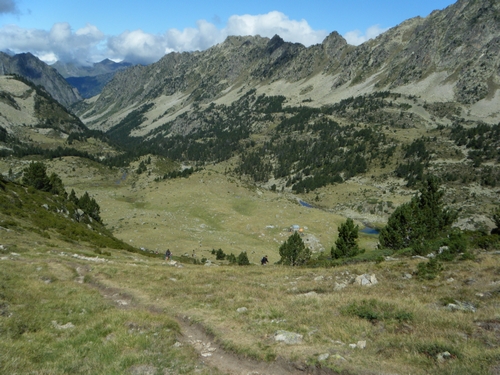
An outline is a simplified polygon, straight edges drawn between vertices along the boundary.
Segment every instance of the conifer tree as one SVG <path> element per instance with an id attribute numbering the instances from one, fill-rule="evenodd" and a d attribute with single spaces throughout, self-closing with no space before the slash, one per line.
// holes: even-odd
<path id="1" fill-rule="evenodd" d="M 309 261 L 311 257 L 311 253 L 310 249 L 306 247 L 303 241 L 298 232 L 296 232 L 290 236 L 287 241 L 280 246 L 279 251 L 281 258 L 280 262 L 285 265 L 289 265 L 294 266 L 303 265 Z"/>
<path id="2" fill-rule="evenodd" d="M 56 173 L 52 173 L 49 178 L 51 189 L 52 194 L 62 196 L 60 197 L 67 198 L 67 193 L 65 189 L 64 185 L 61 179 Z"/>
<path id="3" fill-rule="evenodd" d="M 34 187 L 35 189 L 43 191 L 50 191 L 51 187 L 50 180 L 46 172 L 46 166 L 41 162 L 31 162 L 28 167 L 23 170 L 23 176 L 22 180 L 23 184 Z"/>
<path id="4" fill-rule="evenodd" d="M 359 226 L 357 225 L 355 226 L 352 219 L 348 218 L 345 222 L 340 225 L 339 230 L 339 234 L 337 239 L 335 243 L 335 247 L 332 247 L 331 252 L 332 258 L 336 259 L 341 258 L 348 257 L 352 257 L 357 255 L 362 252 L 357 243 L 357 240 L 359 236 Z"/>
<path id="5" fill-rule="evenodd" d="M 237 260 L 238 265 L 242 266 L 245 265 L 249 265 L 250 263 L 246 252 L 242 252 L 238 255 Z"/>
<path id="6" fill-rule="evenodd" d="M 100 207 L 95 200 L 95 199 L 90 197 L 88 193 L 89 192 L 85 192 L 83 196 L 79 198 L 78 205 L 80 209 L 81 209 L 92 218 L 97 221 L 101 223 L 100 212 Z"/>
<path id="7" fill-rule="evenodd" d="M 388 220 L 387 226 L 382 229 L 380 233 L 379 239 L 381 246 L 396 250 L 408 247 L 414 247 L 423 246 L 427 242 L 437 238 L 446 237 L 451 230 L 451 226 L 458 214 L 445 207 L 442 201 L 444 193 L 440 188 L 437 178 L 432 176 L 428 176 L 418 194 L 413 197 L 411 201 L 398 207 L 391 215 Z"/>

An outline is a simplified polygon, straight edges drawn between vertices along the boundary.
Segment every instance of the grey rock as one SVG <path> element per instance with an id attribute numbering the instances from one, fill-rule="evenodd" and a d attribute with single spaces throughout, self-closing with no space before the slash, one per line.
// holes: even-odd
<path id="1" fill-rule="evenodd" d="M 378 282 L 375 275 L 373 274 L 362 274 L 364 275 L 357 276 L 355 280 L 355 283 L 362 286 L 371 286 L 377 284 Z"/>
<path id="2" fill-rule="evenodd" d="M 302 343 L 303 335 L 297 333 L 281 330 L 280 330 L 276 332 L 274 336 L 274 340 L 278 342 L 285 342 L 283 343 L 290 345 Z"/>
<path id="3" fill-rule="evenodd" d="M 335 282 L 334 290 L 337 291 L 339 291 L 347 287 L 347 284 L 345 283 L 339 283 Z"/>
<path id="4" fill-rule="evenodd" d="M 325 353 L 318 356 L 318 361 L 323 361 L 327 360 L 330 356 L 330 354 L 329 353 Z"/>
<path id="5" fill-rule="evenodd" d="M 319 295 L 316 292 L 312 291 L 304 294 L 303 295 L 303 296 L 308 297 L 315 297 Z"/>
<path id="6" fill-rule="evenodd" d="M 70 329 L 76 327 L 72 324 L 74 323 L 69 322 L 63 325 L 58 324 L 57 321 L 52 321 L 52 324 L 56 329 L 61 330 Z"/>
<path id="7" fill-rule="evenodd" d="M 447 351 L 440 353 L 437 356 L 438 363 L 439 362 L 444 362 L 446 360 L 451 358 L 451 354 Z"/>
<path id="8" fill-rule="evenodd" d="M 455 303 L 450 303 L 446 305 L 446 309 L 450 311 L 457 311 L 470 312 L 475 313 L 477 309 L 476 308 L 472 303 L 465 302 L 455 301 Z"/>

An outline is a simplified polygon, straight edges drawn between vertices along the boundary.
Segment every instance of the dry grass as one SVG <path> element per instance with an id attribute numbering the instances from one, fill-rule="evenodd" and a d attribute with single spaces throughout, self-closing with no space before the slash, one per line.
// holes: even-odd
<path id="1" fill-rule="evenodd" d="M 498 308 L 499 297 L 498 282 L 500 267 L 497 255 L 481 255 L 478 262 L 448 263 L 438 279 L 428 282 L 403 278 L 403 274 L 415 272 L 418 260 L 413 260 L 368 264 L 331 269 L 296 269 L 278 266 L 256 266 L 244 267 L 230 266 L 208 267 L 189 265 L 179 268 L 166 265 L 161 261 L 136 259 L 118 264 L 97 266 L 91 273 L 97 281 L 110 287 L 123 288 L 143 303 L 159 306 L 172 315 L 186 315 L 204 325 L 226 347 L 241 354 L 266 359 L 282 356 L 313 363 L 321 353 L 333 354 L 323 365 L 359 373 L 376 366 L 378 373 L 390 372 L 419 374 L 434 373 L 480 373 L 483 359 L 498 360 L 500 353 L 498 336 L 477 327 L 477 321 L 499 321 Z M 355 302 L 370 301 L 396 309 L 411 318 L 407 320 L 390 319 L 370 321 L 345 313 L 345 308 Z M 375 273 L 380 283 L 370 288 L 350 284 L 344 289 L 335 291 L 336 282 L 347 281 L 362 273 Z M 275 343 L 272 336 L 279 329 L 301 333 L 304 337 L 303 344 L 289 346 Z M 445 309 L 445 303 L 456 300 L 466 301 L 480 307 L 476 313 L 452 312 Z M 434 350 L 449 351 L 453 357 L 444 364 L 438 361 Z M 367 340 L 367 349 L 351 349 L 349 344 Z M 242 314 L 236 310 L 242 307 L 249 309 Z M 344 360 L 335 359 L 334 353 L 340 355 Z"/>
<path id="2" fill-rule="evenodd" d="M 41 297 L 30 300 L 31 311 L 45 311 L 37 321 L 44 327 L 39 334 L 21 335 L 24 341 L 5 341 L 4 351 L 25 364 L 20 367 L 4 359 L 0 361 L 2 368 L 14 372 L 46 371 L 56 373 L 76 370 L 63 365 L 69 355 L 77 359 L 76 363 L 86 368 L 81 358 L 95 337 L 91 330 L 107 335 L 114 331 L 118 341 L 104 362 L 110 371 L 123 371 L 139 364 L 152 364 L 154 356 L 140 355 L 142 349 L 162 354 L 171 350 L 176 330 L 171 318 L 184 315 L 205 327 L 222 346 L 241 355 L 268 361 L 279 356 L 316 365 L 320 354 L 331 354 L 320 366 L 351 373 L 488 374 L 500 361 L 499 316 L 500 292 L 500 262 L 497 254 L 479 254 L 477 261 L 446 263 L 436 279 L 423 282 L 414 276 L 420 261 L 406 258 L 394 262 L 365 263 L 328 269 L 306 269 L 276 266 L 279 244 L 287 238 L 286 228 L 295 223 L 307 228 L 305 238 L 328 251 L 335 241 L 338 225 L 346 219 L 327 211 L 303 207 L 291 196 L 248 187 L 224 174 L 221 166 L 208 168 L 188 178 L 154 182 L 154 175 L 128 173 L 104 169 L 93 163 L 77 163 L 76 158 L 50 162 L 50 169 L 61 175 L 68 189 L 74 188 L 78 195 L 87 190 L 99 202 L 103 219 L 116 236 L 136 246 L 164 252 L 169 247 L 177 260 L 185 253 L 216 260 L 210 249 L 222 248 L 226 254 L 246 251 L 252 263 L 257 263 L 262 255 L 268 254 L 271 265 L 240 267 L 221 264 L 211 267 L 188 264 L 178 268 L 168 265 L 161 259 L 112 250 L 104 262 L 75 258 L 71 254 L 95 256 L 94 249 L 81 244 L 62 241 L 57 236 L 47 239 L 25 230 L 1 231 L 1 244 L 10 249 L 0 254 L 2 270 L 13 270 L 0 279 L 4 286 L 13 275 L 27 275 L 34 280 L 32 295 Z M 162 336 L 166 341 L 157 350 L 158 341 L 141 341 L 140 337 L 128 337 L 124 328 L 131 320 L 135 327 L 146 326 L 148 332 L 159 332 L 152 326 L 171 327 L 173 333 Z M 48 330 L 54 315 L 61 325 L 69 320 L 80 321 L 86 333 L 79 337 L 63 336 L 61 345 Z M 359 193 L 355 200 L 376 198 L 376 188 L 361 188 L 353 183 L 351 192 L 343 186 L 330 194 L 332 204 L 338 204 L 350 194 Z M 273 336 L 278 329 L 303 334 L 303 344 L 291 345 L 275 343 Z M 371 306 L 395 313 L 370 320 L 356 315 L 352 306 Z M 27 353 L 43 343 L 53 351 L 51 363 L 39 363 Z M 72 307 L 56 313 L 43 310 L 45 301 L 59 298 L 63 296 Z M 447 311 L 445 305 L 456 300 L 471 303 L 478 308 L 475 313 Z M 352 284 L 355 275 L 375 274 L 380 283 L 369 288 Z M 97 312 L 88 321 L 76 314 L 87 304 L 105 307 L 105 316 Z M 174 352 L 183 358 L 178 368 L 195 368 L 188 348 Z M 117 298 L 124 299 L 135 313 L 109 307 Z M 375 236 L 362 236 L 360 243 L 369 251 L 377 240 Z M 92 291 L 95 287 L 111 290 L 108 303 Z M 350 348 L 359 341 L 367 341 L 366 349 Z M 448 351 L 451 357 L 442 361 L 437 360 L 438 354 Z M 160 363 L 157 368 L 173 368 L 173 361 Z M 14 312 L 22 311 L 24 302 L 8 308 Z M 75 283 L 83 269 L 86 284 Z M 99 357 L 91 357 L 91 368 L 98 365 Z M 164 312 L 162 319 L 146 311 Z M 343 289 L 337 289 L 342 282 L 348 285 Z M 49 352 L 35 351 L 38 357 Z M 244 313 L 236 311 L 242 307 L 248 308 Z M 44 280 L 58 281 L 45 284 Z"/>

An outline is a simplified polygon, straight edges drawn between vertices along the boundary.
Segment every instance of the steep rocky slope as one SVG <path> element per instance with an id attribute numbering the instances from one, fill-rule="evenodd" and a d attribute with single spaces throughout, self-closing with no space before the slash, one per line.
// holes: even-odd
<path id="1" fill-rule="evenodd" d="M 0 76 L 0 125 L 11 134 L 16 134 L 24 128 L 50 129 L 67 134 L 74 132 L 81 132 L 86 129 L 82 122 L 74 115 L 68 112 L 67 109 L 57 102 L 46 92 L 41 87 L 36 87 L 28 81 L 18 77 L 12 76 Z"/>
<path id="2" fill-rule="evenodd" d="M 159 107 L 181 113 L 189 109 L 193 103 L 228 102 L 234 101 L 249 89 L 256 88 L 261 92 L 284 95 L 292 104 L 308 98 L 311 106 L 331 104 L 348 97 L 375 91 L 386 90 L 419 95 L 427 101 L 453 101 L 472 109 L 479 108 L 478 113 L 492 115 L 495 121 L 499 115 L 496 110 L 499 100 L 497 90 L 500 84 L 500 3 L 488 0 L 460 1 L 445 9 L 434 12 L 426 18 L 415 18 L 404 22 L 376 38 L 357 47 L 351 46 L 337 33 L 333 32 L 320 44 L 309 47 L 285 42 L 277 35 L 271 39 L 258 37 L 230 37 L 222 43 L 202 52 L 168 54 L 158 62 L 149 66 L 137 66 L 117 74 L 96 99 L 79 108 L 78 112 L 90 127 L 109 129 L 133 109 L 146 102 L 153 102 Z"/>
<path id="3" fill-rule="evenodd" d="M 105 60 L 88 66 L 82 66 L 71 63 L 66 64 L 59 61 L 52 65 L 66 80 L 70 85 L 78 89 L 79 92 L 83 98 L 89 98 L 98 94 L 102 91 L 102 89 L 114 76 L 118 71 L 126 69 L 133 64 L 126 62 L 121 62 L 117 63 L 106 58 Z"/>
<path id="4" fill-rule="evenodd" d="M 0 75 L 17 74 L 28 79 L 37 85 L 43 86 L 51 96 L 63 105 L 68 106 L 82 99 L 77 90 L 69 85 L 65 80 L 57 71 L 46 64 L 30 53 L 24 53 L 12 56 L 12 57 L 0 51 Z"/>

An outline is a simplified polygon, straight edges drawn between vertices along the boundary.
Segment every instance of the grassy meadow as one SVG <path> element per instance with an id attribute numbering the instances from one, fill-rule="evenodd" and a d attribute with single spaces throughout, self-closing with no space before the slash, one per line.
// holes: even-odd
<path id="1" fill-rule="evenodd" d="M 247 357 L 259 363 L 272 363 L 279 359 L 323 369 L 324 373 L 361 374 L 496 374 L 500 368 L 500 264 L 498 251 L 475 251 L 475 260 L 446 262 L 433 280 L 418 278 L 418 265 L 426 260 L 403 257 L 396 260 L 359 263 L 330 268 L 295 268 L 276 265 L 279 246 L 289 236 L 288 227 L 296 223 L 304 228 L 304 242 L 317 253 L 329 252 L 337 236 L 337 228 L 345 219 L 326 210 L 300 206 L 294 196 L 250 187 L 224 173 L 223 167 L 212 166 L 185 178 L 155 182 L 156 173 L 138 175 L 132 172 L 106 169 L 97 164 L 65 158 L 48 162 L 48 169 L 61 176 L 68 191 L 74 188 L 78 195 L 87 190 L 99 203 L 105 228 L 127 244 L 147 250 L 135 253 L 102 245 L 98 237 L 87 236 L 85 240 L 71 239 L 68 233 L 49 228 L 35 231 L 33 222 L 43 202 L 42 193 L 24 192 L 22 187 L 0 202 L 5 207 L 0 214 L 0 373 L 19 374 L 195 374 L 238 373 L 216 369 L 217 365 L 201 355 L 186 332 L 193 327 L 200 327 L 217 346 L 214 356 L 223 356 L 227 362 Z M 211 250 L 220 248 L 227 254 L 247 251 L 251 266 L 241 267 L 216 260 Z M 276 342 L 273 337 L 280 330 L 302 334 L 302 342 L 292 345 Z M 368 255 L 375 252 L 376 235 L 361 235 L 360 244 Z M 374 274 L 379 282 L 370 287 L 357 285 L 353 280 L 361 274 Z M 447 307 L 451 303 L 474 306 L 476 312 L 454 311 Z M 26 215 L 18 216 L 13 205 L 9 205 L 16 195 Z M 168 247 L 173 252 L 175 265 L 164 261 L 162 255 Z M 193 264 L 193 249 L 197 260 L 210 259 L 214 266 Z M 258 264 L 262 255 L 268 255 L 271 263 L 265 267 Z M 348 197 L 350 192 L 339 191 L 339 196 Z"/>

